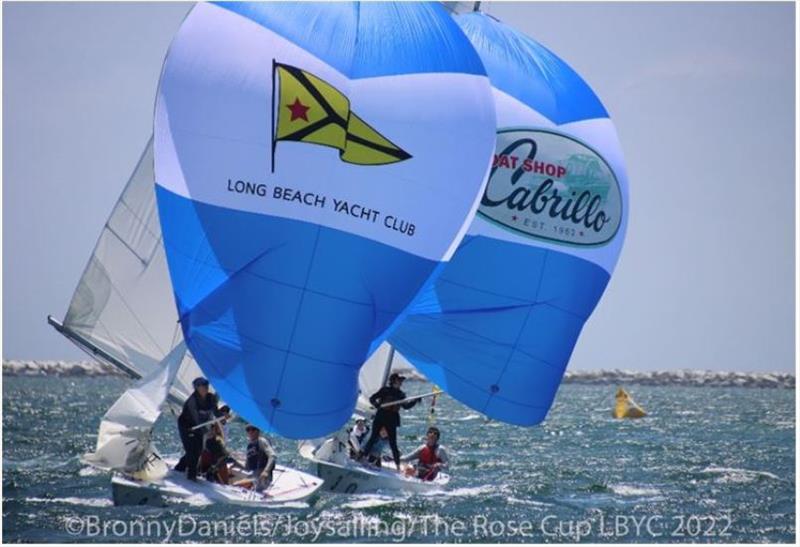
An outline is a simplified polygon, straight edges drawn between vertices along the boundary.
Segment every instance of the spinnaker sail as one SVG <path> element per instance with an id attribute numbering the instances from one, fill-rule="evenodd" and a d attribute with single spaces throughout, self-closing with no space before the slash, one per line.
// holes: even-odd
<path id="1" fill-rule="evenodd" d="M 490 88 L 482 63 L 461 30 L 440 5 L 415 3 L 224 3 L 196 5 L 181 27 L 166 58 L 157 97 L 155 124 L 156 191 L 170 273 L 182 329 L 190 351 L 221 396 L 247 420 L 288 438 L 313 438 L 338 429 L 351 417 L 357 398 L 359 368 L 401 318 L 402 312 L 452 253 L 468 227 L 484 185 L 494 147 L 495 120 Z"/>
<path id="2" fill-rule="evenodd" d="M 496 151 L 490 176 L 477 215 L 461 245 L 436 282 L 414 304 L 400 327 L 390 336 L 390 343 L 430 380 L 458 400 L 489 417 L 525 427 L 541 422 L 548 412 L 581 329 L 603 293 L 620 253 L 626 231 L 628 180 L 615 128 L 600 100 L 582 78 L 560 58 L 530 38 L 483 13 L 470 13 L 454 17 L 479 53 L 492 83 L 498 126 Z"/>

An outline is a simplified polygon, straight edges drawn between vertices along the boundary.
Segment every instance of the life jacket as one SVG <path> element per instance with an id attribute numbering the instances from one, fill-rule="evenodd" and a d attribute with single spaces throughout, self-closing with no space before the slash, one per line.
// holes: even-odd
<path id="1" fill-rule="evenodd" d="M 420 453 L 419 458 L 419 463 L 426 466 L 431 466 L 437 463 L 442 462 L 437 453 L 438 445 L 431 449 L 427 444 Z"/>

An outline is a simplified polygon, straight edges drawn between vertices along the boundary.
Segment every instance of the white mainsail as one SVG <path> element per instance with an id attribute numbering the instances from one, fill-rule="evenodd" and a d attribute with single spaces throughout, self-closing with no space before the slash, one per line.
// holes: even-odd
<path id="1" fill-rule="evenodd" d="M 369 402 L 369 397 L 387 384 L 390 373 L 393 367 L 399 370 L 410 371 L 415 371 L 413 365 L 387 342 L 383 342 L 373 353 L 361 368 L 359 375 L 359 394 L 356 408 L 356 412 L 362 415 L 371 415 L 375 410 Z"/>
<path id="2" fill-rule="evenodd" d="M 151 139 L 103 228 L 94 250 L 79 282 L 62 325 L 50 317 L 50 322 L 63 334 L 98 359 L 122 369 L 135 378 L 149 377 L 162 366 L 166 356 L 183 341 L 173 298 L 162 240 L 155 195 L 152 139 Z M 173 400 L 182 401 L 191 393 L 190 380 L 202 374 L 190 356 L 177 374 L 171 393 Z"/>
<path id="3" fill-rule="evenodd" d="M 368 400 L 370 396 L 386 384 L 394 355 L 394 348 L 384 341 L 372 354 L 362 367 L 359 373 L 359 394 L 356 408 L 356 412 L 362 414 L 371 414 L 374 410 Z"/>
<path id="4" fill-rule="evenodd" d="M 127 473 L 139 478 L 154 480 L 164 477 L 168 470 L 151 442 L 151 432 L 178 372 L 187 355 L 185 342 L 181 342 L 168 354 L 158 367 L 154 368 L 149 376 L 143 378 L 125 392 L 105 414 L 99 428 L 95 452 L 83 456 L 84 461 L 96 467 Z"/>

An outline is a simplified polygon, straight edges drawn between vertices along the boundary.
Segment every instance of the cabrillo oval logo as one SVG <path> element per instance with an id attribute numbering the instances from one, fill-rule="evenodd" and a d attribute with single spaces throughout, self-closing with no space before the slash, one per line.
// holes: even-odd
<path id="1" fill-rule="evenodd" d="M 478 212 L 483 217 L 505 228 L 531 237 L 573 245 L 596 246 L 607 244 L 615 235 L 621 222 L 622 208 L 620 188 L 612 169 L 598 153 L 578 140 L 551 130 L 535 129 L 507 129 L 498 131 L 496 152 L 489 179 Z"/>

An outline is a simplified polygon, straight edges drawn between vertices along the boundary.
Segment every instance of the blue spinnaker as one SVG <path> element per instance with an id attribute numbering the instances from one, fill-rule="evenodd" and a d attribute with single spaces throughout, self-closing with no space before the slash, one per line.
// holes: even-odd
<path id="1" fill-rule="evenodd" d="M 492 83 L 498 126 L 496 151 L 490 177 L 476 217 L 450 263 L 413 305 L 401 326 L 390 337 L 391 343 L 425 375 L 455 398 L 493 419 L 528 427 L 542 421 L 549 410 L 582 327 L 594 309 L 607 284 L 622 246 L 626 227 L 628 182 L 615 129 L 603 105 L 582 78 L 557 56 L 527 36 L 480 12 L 455 17 L 480 55 Z"/>
<path id="2" fill-rule="evenodd" d="M 314 438 L 338 429 L 350 416 L 356 403 L 358 369 L 399 320 L 403 311 L 456 248 L 471 221 L 491 163 L 496 126 L 489 82 L 479 57 L 459 27 L 439 5 L 411 3 L 239 3 L 200 4 L 191 11 L 169 48 L 158 91 L 155 120 L 155 156 L 156 190 L 170 274 L 185 340 L 203 372 L 235 411 L 264 429 L 291 438 Z"/>

